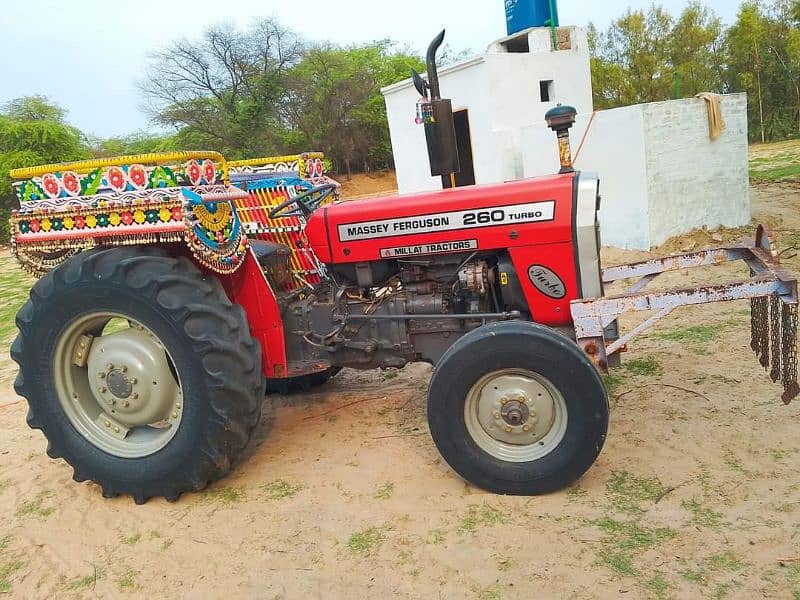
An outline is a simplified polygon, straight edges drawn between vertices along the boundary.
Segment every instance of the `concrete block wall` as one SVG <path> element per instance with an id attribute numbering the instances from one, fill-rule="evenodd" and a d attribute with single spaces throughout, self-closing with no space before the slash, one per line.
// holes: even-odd
<path id="1" fill-rule="evenodd" d="M 695 228 L 725 226 L 732 227 L 746 225 L 750 220 L 749 175 L 748 171 L 747 94 L 731 94 L 722 97 L 722 109 L 727 128 L 717 140 L 710 141 L 705 100 L 692 99 L 643 105 L 643 114 L 648 190 L 650 244 L 654 246 L 661 244 L 669 238 Z"/>
<path id="2" fill-rule="evenodd" d="M 600 175 L 602 200 L 600 214 L 602 241 L 604 245 L 647 250 L 664 242 L 670 237 L 703 227 L 748 225 L 750 218 L 747 136 L 746 93 L 723 96 L 722 107 L 727 129 L 715 142 L 709 138 L 706 106 L 703 100 L 687 99 L 625 107 L 597 112 L 592 120 L 588 113 L 579 114 L 571 133 L 574 152 L 586 132 L 584 144 L 576 163 L 577 169 L 596 172 Z M 523 170 L 526 177 L 545 175 L 558 170 L 558 159 L 554 134 L 543 123 L 524 128 L 522 135 Z"/>

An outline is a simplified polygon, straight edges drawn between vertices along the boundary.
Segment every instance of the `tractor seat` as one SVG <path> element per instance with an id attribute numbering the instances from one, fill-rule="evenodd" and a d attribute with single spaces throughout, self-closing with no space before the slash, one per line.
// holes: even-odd
<path id="1" fill-rule="evenodd" d="M 288 246 L 279 243 L 261 240 L 249 240 L 249 244 L 262 270 L 272 285 L 280 289 L 292 283 L 293 279 L 290 264 L 291 250 Z"/>

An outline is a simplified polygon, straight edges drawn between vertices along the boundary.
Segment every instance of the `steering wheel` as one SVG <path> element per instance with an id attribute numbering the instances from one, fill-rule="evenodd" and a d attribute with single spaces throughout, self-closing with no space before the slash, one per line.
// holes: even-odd
<path id="1" fill-rule="evenodd" d="M 338 185 L 334 183 L 330 183 L 314 187 L 300 194 L 290 198 L 271 209 L 268 214 L 270 219 L 300 216 L 308 217 L 337 189 Z M 292 210 L 286 210 L 293 205 L 297 206 Z"/>

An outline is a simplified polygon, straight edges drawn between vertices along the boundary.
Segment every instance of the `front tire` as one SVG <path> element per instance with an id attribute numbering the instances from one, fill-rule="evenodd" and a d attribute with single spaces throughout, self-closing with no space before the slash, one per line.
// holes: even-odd
<path id="1" fill-rule="evenodd" d="M 188 259 L 169 257 L 156 248 L 128 248 L 97 249 L 79 254 L 35 283 L 29 300 L 17 314 L 19 334 L 12 347 L 12 358 L 21 366 L 14 389 L 29 402 L 28 425 L 45 433 L 50 458 L 62 458 L 73 467 L 75 481 L 92 480 L 100 485 L 106 498 L 129 493 L 138 504 L 158 495 L 174 501 L 185 491 L 199 490 L 227 473 L 233 460 L 246 445 L 260 416 L 265 387 L 259 344 L 252 339 L 243 310 L 229 301 L 218 279 L 203 275 Z"/>
<path id="2" fill-rule="evenodd" d="M 532 495 L 547 493 L 564 488 L 581 476 L 595 461 L 605 442 L 609 414 L 607 394 L 599 374 L 585 355 L 573 342 L 550 329 L 530 323 L 514 321 L 488 325 L 468 333 L 448 350 L 437 365 L 430 384 L 428 402 L 428 420 L 434 442 L 449 465 L 465 479 L 488 491 L 501 494 Z"/>

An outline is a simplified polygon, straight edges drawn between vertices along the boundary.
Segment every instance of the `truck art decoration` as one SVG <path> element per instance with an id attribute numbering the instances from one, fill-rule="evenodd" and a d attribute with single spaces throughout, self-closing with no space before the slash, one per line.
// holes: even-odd
<path id="1" fill-rule="evenodd" d="M 308 387 L 324 382 L 343 368 L 398 368 L 417 360 L 435 365 L 429 388 L 427 412 L 432 439 L 453 470 L 477 486 L 500 494 L 541 494 L 566 487 L 590 468 L 604 445 L 610 410 L 601 377 L 630 339 L 679 306 L 750 298 L 752 346 L 774 381 L 781 381 L 785 403 L 797 396 L 797 280 L 780 267 L 773 241 L 762 226 L 753 241 L 602 270 L 599 255 L 599 179 L 595 174 L 573 171 L 568 138 L 575 110 L 560 106 L 548 112 L 547 121 L 558 134 L 562 167 L 558 175 L 513 182 L 337 203 L 338 184 L 326 178 L 320 154 L 231 164 L 213 152 L 191 152 L 82 162 L 13 171 L 21 208 L 12 215 L 12 248 L 23 267 L 41 277 L 16 317 L 19 333 L 10 352 L 20 368 L 14 389 L 29 402 L 28 424 L 48 437 L 48 456 L 67 460 L 77 481 L 96 481 L 106 497 L 129 493 L 138 504 L 156 495 L 172 500 L 226 475 L 258 424 L 266 391 Z M 751 277 L 742 281 L 649 293 L 644 287 L 662 272 L 741 259 L 750 267 Z M 435 84 L 434 121 L 425 123 L 434 170 L 448 183 L 459 159 L 447 139 L 436 127 L 449 127 L 448 102 L 441 102 Z M 622 337 L 616 319 L 625 312 L 646 310 L 655 314 Z M 429 78 L 414 77 L 422 95 L 436 82 L 435 46 L 429 54 Z M 604 284 L 638 278 L 624 295 L 604 297 Z"/>

